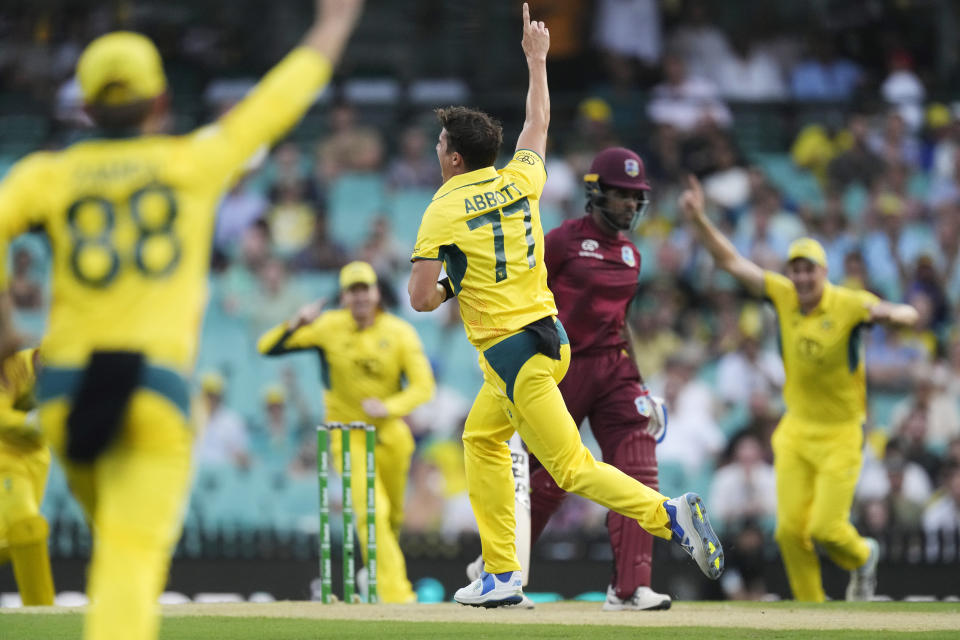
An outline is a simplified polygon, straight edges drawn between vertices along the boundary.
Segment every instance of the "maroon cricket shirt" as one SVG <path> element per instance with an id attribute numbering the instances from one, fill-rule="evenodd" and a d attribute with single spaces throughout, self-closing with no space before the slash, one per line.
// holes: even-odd
<path id="1" fill-rule="evenodd" d="M 627 308 L 637 289 L 640 269 L 640 253 L 622 232 L 613 237 L 603 232 L 589 215 L 567 221 L 546 235 L 545 242 L 545 260 L 548 273 L 548 284 L 555 297 L 560 319 L 569 337 L 573 354 L 626 348 L 623 330 Z"/>

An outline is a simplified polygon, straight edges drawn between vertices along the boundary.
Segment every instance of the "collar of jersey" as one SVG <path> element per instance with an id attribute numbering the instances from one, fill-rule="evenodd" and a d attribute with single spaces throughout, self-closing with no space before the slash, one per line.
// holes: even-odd
<path id="1" fill-rule="evenodd" d="M 451 192 L 458 189 L 473 185 L 491 181 L 497 178 L 499 174 L 494 166 L 489 166 L 452 177 L 440 187 L 433 198 L 434 201 L 446 196 Z"/>
<path id="2" fill-rule="evenodd" d="M 817 306 L 809 313 L 805 314 L 801 311 L 801 315 L 807 316 L 818 315 L 826 313 L 830 310 L 834 295 L 833 286 L 828 280 L 824 284 L 824 289 L 820 300 Z"/>

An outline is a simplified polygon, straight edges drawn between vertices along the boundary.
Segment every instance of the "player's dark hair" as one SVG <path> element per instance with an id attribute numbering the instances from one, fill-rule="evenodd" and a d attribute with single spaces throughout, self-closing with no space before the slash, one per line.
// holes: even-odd
<path id="1" fill-rule="evenodd" d="M 123 132 L 140 127 L 145 122 L 152 112 L 156 98 L 151 98 L 118 105 L 108 105 L 96 102 L 86 105 L 86 112 L 98 127 L 108 132 Z"/>
<path id="2" fill-rule="evenodd" d="M 466 170 L 474 170 L 494 165 L 502 142 L 502 127 L 501 123 L 482 111 L 460 106 L 453 106 L 445 108 L 439 108 L 435 110 L 438 120 L 447 132 L 448 151 L 457 151 L 463 158 Z"/>

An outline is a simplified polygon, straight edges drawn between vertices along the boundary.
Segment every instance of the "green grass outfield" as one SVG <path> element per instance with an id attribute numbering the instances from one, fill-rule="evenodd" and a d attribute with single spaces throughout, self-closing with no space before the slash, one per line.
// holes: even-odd
<path id="1" fill-rule="evenodd" d="M 308 640 L 324 638 L 377 640 L 382 639 L 503 639 L 551 638 L 599 640 L 637 638 L 646 640 L 771 638 L 798 639 L 959 638 L 960 634 L 960 603 L 830 603 L 823 605 L 787 603 L 677 603 L 670 611 L 601 613 L 597 603 L 565 603 L 540 604 L 535 611 L 467 609 L 453 604 L 390 606 L 341 605 L 324 606 L 313 603 L 284 603 L 216 605 L 182 605 L 165 607 L 161 635 L 162 640 Z M 0 640 L 73 640 L 79 638 L 83 616 L 75 609 L 61 609 L 45 614 L 42 609 L 0 610 Z"/>

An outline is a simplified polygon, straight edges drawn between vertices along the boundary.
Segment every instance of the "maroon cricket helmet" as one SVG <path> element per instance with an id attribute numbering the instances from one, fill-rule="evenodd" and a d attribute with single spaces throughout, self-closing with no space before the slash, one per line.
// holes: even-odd
<path id="1" fill-rule="evenodd" d="M 586 182 L 598 182 L 602 185 L 626 189 L 649 191 L 651 188 L 647 181 L 644 164 L 638 154 L 633 151 L 623 147 L 612 147 L 604 150 L 597 154 L 593 160 L 589 172 L 584 178 Z"/>

